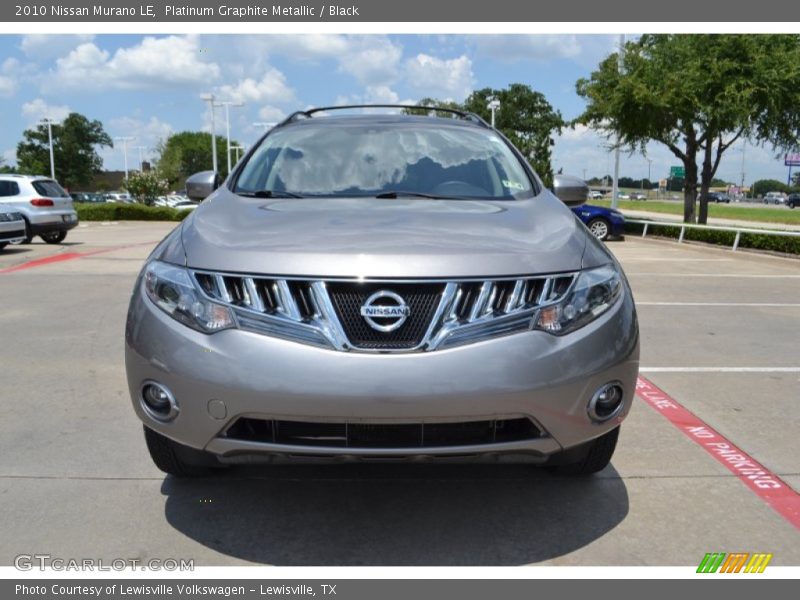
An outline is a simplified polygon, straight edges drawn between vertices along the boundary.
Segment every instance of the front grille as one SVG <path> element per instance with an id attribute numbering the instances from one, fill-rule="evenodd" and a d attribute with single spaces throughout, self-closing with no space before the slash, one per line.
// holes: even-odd
<path id="1" fill-rule="evenodd" d="M 352 423 L 322 423 L 260 419 L 243 417 L 236 420 L 223 435 L 228 439 L 295 446 L 306 446 L 336 448 L 432 448 L 478 445 L 529 440 L 542 437 L 542 433 L 530 419 L 522 418 L 489 420 L 465 422 L 380 424 Z"/>
<path id="2" fill-rule="evenodd" d="M 411 281 L 283 279 L 266 276 L 200 271 L 193 271 L 195 281 L 204 294 L 215 301 L 230 306 L 236 316 L 237 327 L 256 333 L 342 351 L 389 352 L 430 351 L 529 330 L 536 312 L 542 306 L 560 301 L 571 288 L 576 278 L 576 273 L 568 273 L 511 279 L 460 281 Z"/>
<path id="3" fill-rule="evenodd" d="M 353 346 L 358 348 L 378 350 L 394 350 L 414 348 L 421 343 L 429 327 L 441 299 L 445 284 L 441 283 L 425 284 L 381 284 L 337 282 L 328 284 L 327 288 L 332 302 L 345 334 Z M 389 332 L 381 332 L 371 327 L 361 314 L 361 309 L 371 295 L 380 291 L 388 291 L 399 295 L 405 302 L 409 310 L 409 315 L 403 324 L 396 330 Z M 374 319 L 379 323 L 389 323 L 395 319 Z"/>

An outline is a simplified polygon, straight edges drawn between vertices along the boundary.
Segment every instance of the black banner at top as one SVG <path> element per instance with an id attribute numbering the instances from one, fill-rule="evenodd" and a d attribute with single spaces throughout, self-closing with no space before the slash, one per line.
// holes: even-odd
<path id="1" fill-rule="evenodd" d="M 534 1 L 496 0 L 485 2 L 458 0 L 342 0 L 332 3 L 328 0 L 198 0 L 191 1 L 145 0 L 139 2 L 127 0 L 59 0 L 55 2 L 15 0 L 0 3 L 0 20 L 7 22 L 226 22 L 246 21 L 267 22 L 593 22 L 784 22 L 789 30 L 800 18 L 800 3 L 783 0 L 760 0 L 756 3 L 737 0 L 722 2 L 715 0 L 671 0 L 667 2 L 643 2 L 639 0 L 538 0 Z"/>

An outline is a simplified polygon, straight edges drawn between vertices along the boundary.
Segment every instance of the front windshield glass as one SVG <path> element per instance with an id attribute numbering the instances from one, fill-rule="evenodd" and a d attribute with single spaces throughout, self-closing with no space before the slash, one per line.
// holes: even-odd
<path id="1" fill-rule="evenodd" d="M 530 198 L 533 194 L 531 181 L 520 162 L 504 141 L 492 130 L 432 123 L 363 123 L 343 122 L 308 123 L 276 130 L 264 140 L 244 167 L 236 183 L 235 192 L 243 195 L 264 193 L 324 197 L 372 197 L 382 195 L 421 195 L 434 197 L 506 200 Z"/>

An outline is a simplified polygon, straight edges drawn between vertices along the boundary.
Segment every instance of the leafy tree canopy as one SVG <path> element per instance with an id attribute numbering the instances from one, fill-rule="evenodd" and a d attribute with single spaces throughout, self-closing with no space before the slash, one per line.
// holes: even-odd
<path id="1" fill-rule="evenodd" d="M 698 179 L 701 193 L 699 221 L 705 223 L 707 216 L 707 200 L 703 197 L 710 186 L 724 153 L 737 139 L 746 138 L 757 144 L 769 144 L 778 149 L 797 148 L 800 132 L 800 35 L 644 35 L 626 45 L 620 70 L 617 53 L 607 57 L 590 76 L 577 82 L 577 93 L 587 101 L 586 110 L 577 120 L 609 135 L 619 134 L 620 144 L 631 151 L 643 151 L 650 140 L 662 143 L 684 164 L 686 176 L 684 191 L 684 221 L 694 221 Z"/>
<path id="2" fill-rule="evenodd" d="M 182 182 L 188 177 L 197 172 L 212 169 L 212 149 L 211 134 L 206 132 L 186 131 L 173 134 L 160 142 L 157 147 L 158 158 L 156 162 L 156 166 L 162 177 L 166 178 L 172 186 Z M 223 177 L 227 176 L 227 140 L 217 135 L 216 140 L 219 171 Z M 231 139 L 231 147 L 239 144 Z"/>
<path id="3" fill-rule="evenodd" d="M 112 147 L 113 143 L 100 121 L 90 120 L 82 114 L 72 112 L 62 123 L 52 123 L 53 148 L 56 179 L 67 189 L 74 189 L 87 185 L 102 168 L 102 160 L 97 151 L 97 147 Z M 46 124 L 39 124 L 35 128 L 27 130 L 23 133 L 23 139 L 17 146 L 18 172 L 30 174 L 50 174 L 50 167 L 48 129 Z"/>

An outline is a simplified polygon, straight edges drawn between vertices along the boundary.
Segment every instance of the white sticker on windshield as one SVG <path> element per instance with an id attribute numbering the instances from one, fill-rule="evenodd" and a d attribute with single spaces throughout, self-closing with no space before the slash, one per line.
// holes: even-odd
<path id="1" fill-rule="evenodd" d="M 502 182 L 505 188 L 509 189 L 522 190 L 524 189 L 524 185 L 518 182 L 514 181 L 507 180 L 503 180 Z"/>

